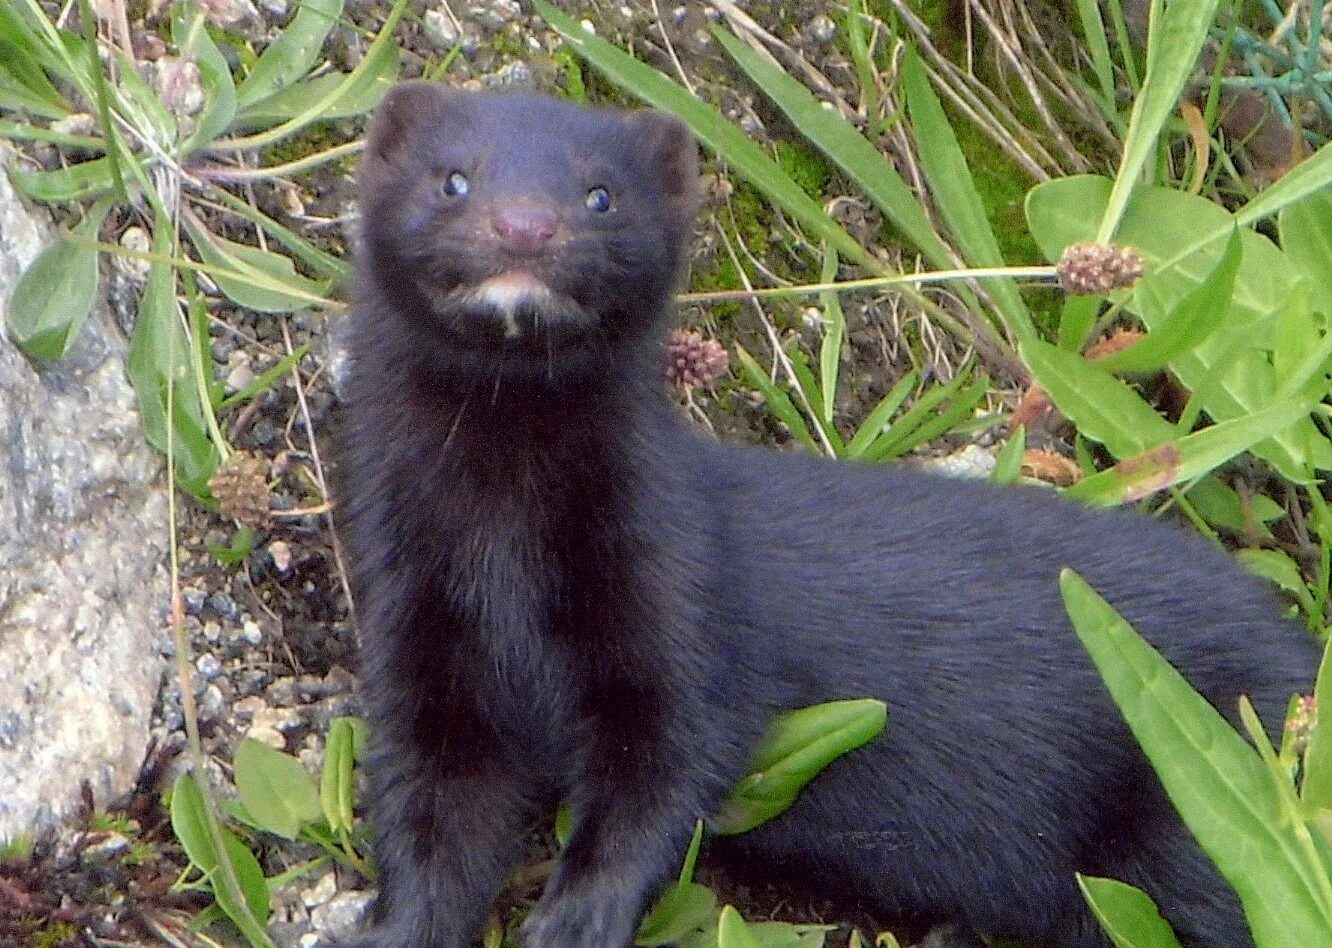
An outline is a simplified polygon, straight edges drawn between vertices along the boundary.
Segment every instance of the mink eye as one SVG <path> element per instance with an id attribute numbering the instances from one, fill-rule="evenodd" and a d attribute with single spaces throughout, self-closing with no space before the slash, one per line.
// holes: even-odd
<path id="1" fill-rule="evenodd" d="M 441 191 L 445 196 L 456 197 L 466 196 L 469 191 L 470 187 L 468 179 L 462 172 L 452 171 L 440 186 Z"/>
<path id="2" fill-rule="evenodd" d="M 596 187 L 588 191 L 585 202 L 586 206 L 591 210 L 599 213 L 603 213 L 609 210 L 611 206 L 611 198 L 609 192 L 603 187 Z"/>

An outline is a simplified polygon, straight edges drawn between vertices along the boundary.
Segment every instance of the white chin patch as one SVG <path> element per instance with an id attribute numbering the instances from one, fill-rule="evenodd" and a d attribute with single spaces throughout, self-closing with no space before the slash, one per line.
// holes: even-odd
<path id="1" fill-rule="evenodd" d="M 472 295 L 475 300 L 491 305 L 501 313 L 504 321 L 506 338 L 516 337 L 522 333 L 514 315 L 521 304 L 542 304 L 551 298 L 552 292 L 545 284 L 529 274 L 521 273 L 510 273 L 488 279 L 475 288 Z"/>

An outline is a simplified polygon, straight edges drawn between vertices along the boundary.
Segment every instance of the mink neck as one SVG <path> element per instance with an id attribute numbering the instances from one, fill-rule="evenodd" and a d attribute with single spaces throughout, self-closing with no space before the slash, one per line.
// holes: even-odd
<path id="1" fill-rule="evenodd" d="M 419 406 L 419 411 L 446 423 L 454 450 L 466 453 L 493 475 L 532 470 L 534 462 L 569 463 L 584 469 L 600 460 L 626 456 L 646 427 L 672 415 L 662 378 L 664 336 L 670 302 L 661 300 L 654 325 L 661 328 L 641 338 L 605 340 L 594 357 L 580 356 L 576 368 L 513 364 L 501 372 L 496 369 L 497 358 L 478 361 L 474 353 L 460 353 L 434 331 L 427 301 L 406 282 L 399 282 L 390 295 L 381 284 L 362 294 L 378 304 L 366 308 L 379 314 L 372 331 L 381 365 L 390 367 L 409 399 Z"/>

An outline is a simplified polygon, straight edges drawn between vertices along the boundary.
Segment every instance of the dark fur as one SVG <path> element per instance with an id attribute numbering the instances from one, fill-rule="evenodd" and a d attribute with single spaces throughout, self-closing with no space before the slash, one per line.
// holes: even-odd
<path id="1" fill-rule="evenodd" d="M 878 696 L 891 706 L 887 733 L 817 777 L 789 812 L 731 844 L 779 872 L 857 895 L 889 917 L 962 922 L 981 932 L 1066 947 L 1103 944 L 1074 884 L 1075 870 L 1143 884 L 1188 944 L 1220 948 L 1250 944 L 1236 901 L 1177 819 L 1066 620 L 1056 586 L 1059 568 L 1073 566 L 1232 719 L 1242 692 L 1275 727 L 1292 692 L 1309 687 L 1316 659 L 1312 642 L 1283 620 L 1268 591 L 1205 541 L 1130 513 L 1089 511 L 1039 492 L 718 445 L 689 431 L 660 389 L 661 345 L 695 210 L 696 148 L 682 125 L 660 114 L 588 111 L 534 96 L 463 95 L 417 83 L 396 88 L 380 108 L 361 170 L 364 228 L 352 329 L 343 493 L 364 643 L 362 681 L 373 729 L 369 800 L 382 882 L 376 924 L 365 945 L 461 948 L 475 937 L 537 807 L 561 796 L 573 801 L 577 830 L 524 933 L 535 948 L 624 948 L 650 898 L 677 868 L 696 817 L 712 815 L 773 713 L 834 698 Z M 518 312 L 521 337 L 505 340 L 497 312 L 447 292 L 501 274 L 516 261 L 488 222 L 504 201 L 556 209 L 560 233 L 527 265 L 556 291 L 554 302 Z M 438 185 L 457 169 L 473 183 L 465 199 L 442 196 Z M 588 211 L 583 196 L 598 185 L 612 192 L 612 213 Z"/>

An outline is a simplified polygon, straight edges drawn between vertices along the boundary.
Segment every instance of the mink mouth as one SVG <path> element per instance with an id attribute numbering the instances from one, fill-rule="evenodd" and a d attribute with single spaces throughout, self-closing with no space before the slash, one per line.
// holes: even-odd
<path id="1" fill-rule="evenodd" d="M 584 340 L 600 326 L 598 317 L 573 298 L 552 288 L 537 276 L 522 268 L 515 268 L 478 281 L 444 289 L 426 280 L 417 284 L 430 303 L 432 312 L 452 334 L 479 346 L 503 345 L 538 348 L 547 352 L 552 346 Z"/>

